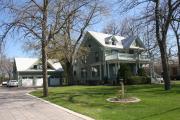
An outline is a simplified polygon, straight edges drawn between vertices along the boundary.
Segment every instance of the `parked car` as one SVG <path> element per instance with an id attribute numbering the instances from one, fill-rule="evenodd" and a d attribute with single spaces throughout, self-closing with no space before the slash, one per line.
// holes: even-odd
<path id="1" fill-rule="evenodd" d="M 7 81 L 3 81 L 2 84 L 2 86 L 7 86 Z"/>
<path id="2" fill-rule="evenodd" d="M 18 87 L 18 81 L 16 80 L 9 80 L 7 83 L 7 87 Z"/>

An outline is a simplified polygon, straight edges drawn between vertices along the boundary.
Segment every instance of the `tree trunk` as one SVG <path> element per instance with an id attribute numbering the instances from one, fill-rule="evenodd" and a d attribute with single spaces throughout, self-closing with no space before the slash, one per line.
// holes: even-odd
<path id="1" fill-rule="evenodd" d="M 176 38 L 178 50 L 178 58 L 179 68 L 180 66 L 180 47 L 179 36 L 177 32 L 178 31 L 174 31 Z"/>
<path id="2" fill-rule="evenodd" d="M 170 82 L 170 78 L 169 67 L 167 54 L 165 46 L 160 46 L 161 55 L 161 59 L 163 71 L 163 75 L 164 85 L 165 90 L 170 90 L 171 88 Z"/>
<path id="3" fill-rule="evenodd" d="M 156 37 L 160 50 L 161 56 L 161 60 L 162 64 L 163 72 L 164 86 L 165 90 L 169 90 L 171 89 L 170 82 L 170 78 L 169 69 L 168 60 L 166 48 L 166 35 L 165 31 L 161 30 L 160 30 L 160 0 L 156 0 L 155 3 L 156 3 L 155 10 L 155 14 L 156 30 Z M 160 31 L 161 31 L 161 35 L 160 36 Z"/>
<path id="4" fill-rule="evenodd" d="M 47 29 L 46 27 L 47 21 L 47 10 L 48 0 L 44 0 L 43 13 L 42 29 L 42 40 L 41 45 L 42 43 L 42 49 L 41 47 L 42 51 L 42 65 L 43 71 L 42 69 L 43 79 L 43 95 L 44 97 L 48 96 L 48 87 L 47 72 L 47 50 L 46 45 L 47 47 L 46 43 L 47 37 L 46 33 Z"/>
<path id="5" fill-rule="evenodd" d="M 42 69 L 43 79 L 43 95 L 44 97 L 48 96 L 48 87 L 47 74 L 47 54 L 46 47 L 44 42 L 42 42 L 42 65 L 43 71 Z"/>
<path id="6" fill-rule="evenodd" d="M 66 62 L 66 71 L 65 71 L 66 73 L 66 77 L 68 85 L 73 85 L 74 83 L 73 69 L 73 65 L 69 62 Z"/>
<path id="7" fill-rule="evenodd" d="M 178 51 L 178 65 L 177 74 L 179 77 L 180 73 L 180 47 L 179 36 L 177 32 L 177 31 L 174 30 L 174 31 L 176 38 L 177 45 Z"/>

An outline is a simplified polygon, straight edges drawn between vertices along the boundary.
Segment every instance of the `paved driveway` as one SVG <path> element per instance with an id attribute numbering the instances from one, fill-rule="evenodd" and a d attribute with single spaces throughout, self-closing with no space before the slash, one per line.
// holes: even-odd
<path id="1" fill-rule="evenodd" d="M 26 95 L 26 93 L 30 91 L 30 89 L 18 88 L 12 88 L 0 87 L 0 120 L 84 120 L 84 119 L 78 116 L 63 110 L 59 108 L 47 103 L 30 96 Z"/>

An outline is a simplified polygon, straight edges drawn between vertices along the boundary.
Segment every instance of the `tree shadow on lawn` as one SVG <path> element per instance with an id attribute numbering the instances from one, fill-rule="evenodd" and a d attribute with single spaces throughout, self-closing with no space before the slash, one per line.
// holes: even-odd
<path id="1" fill-rule="evenodd" d="M 113 104 L 106 101 L 107 96 L 109 96 L 113 94 L 115 92 L 105 92 L 107 91 L 101 92 L 93 92 L 95 91 L 86 92 L 80 91 L 82 92 L 78 92 L 74 91 L 76 92 L 71 92 L 57 93 L 50 96 L 46 98 L 45 99 L 49 100 L 55 103 L 61 102 L 61 100 L 66 101 L 64 102 L 69 102 L 71 104 L 81 104 L 82 106 L 91 107 L 102 107 L 110 109 L 114 108 L 112 106 Z M 75 98 L 78 97 L 80 98 Z M 100 101 L 102 102 L 97 102 Z"/>
<path id="2" fill-rule="evenodd" d="M 125 88 L 128 94 L 129 93 L 135 93 L 140 94 L 138 93 L 142 94 L 147 93 L 151 93 L 157 95 L 161 94 L 161 95 L 165 94 L 163 95 L 170 94 L 176 94 L 180 93 L 180 85 L 172 85 L 172 89 L 168 91 L 165 91 L 164 89 L 164 85 L 158 85 L 152 84 L 154 85 L 130 85 L 125 87 Z"/>
<path id="3" fill-rule="evenodd" d="M 142 120 L 147 118 L 151 118 L 154 119 L 151 117 L 155 117 L 160 115 L 164 115 L 169 112 L 174 112 L 172 111 L 180 110 L 180 107 L 175 107 L 177 108 L 174 108 L 161 112 L 156 113 L 146 116 L 135 119 L 136 120 Z"/>

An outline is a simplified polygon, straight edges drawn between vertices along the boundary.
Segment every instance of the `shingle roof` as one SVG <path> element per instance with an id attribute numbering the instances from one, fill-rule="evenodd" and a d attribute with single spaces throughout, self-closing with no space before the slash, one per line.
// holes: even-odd
<path id="1" fill-rule="evenodd" d="M 38 58 L 15 58 L 15 63 L 17 71 L 26 71 L 32 66 L 37 63 L 40 59 Z M 52 68 L 52 69 L 60 71 L 63 71 L 62 64 L 61 66 L 60 62 L 55 62 L 57 61 L 53 59 L 49 59 L 48 62 Z"/>
<path id="2" fill-rule="evenodd" d="M 137 36 L 132 36 L 127 38 L 120 36 L 108 34 L 100 33 L 101 32 L 88 31 L 88 33 L 96 39 L 101 45 L 105 47 L 116 48 L 121 48 L 119 49 L 127 48 L 140 49 L 144 49 L 144 46 L 142 42 Z M 117 45 L 107 44 L 104 42 L 107 41 L 113 38 L 114 38 L 118 41 L 117 42 L 116 44 Z M 138 41 L 142 47 L 133 46 L 132 43 L 138 38 Z"/>

